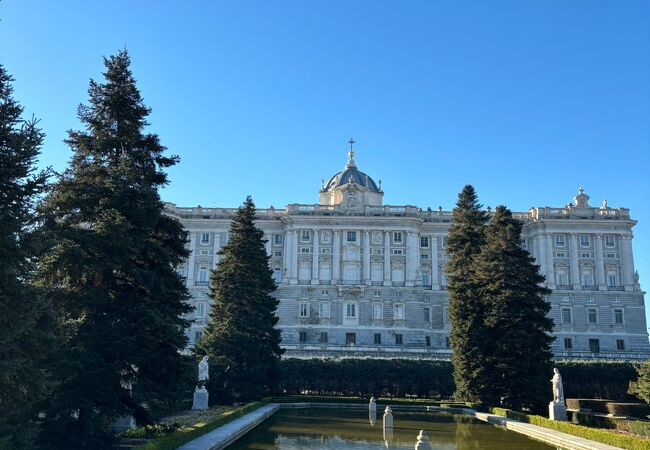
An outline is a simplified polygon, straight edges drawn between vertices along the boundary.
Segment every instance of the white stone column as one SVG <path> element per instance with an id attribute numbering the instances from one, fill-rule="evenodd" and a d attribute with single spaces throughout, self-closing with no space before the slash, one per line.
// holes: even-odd
<path id="1" fill-rule="evenodd" d="M 418 249 L 417 240 L 417 234 L 413 232 L 407 232 L 406 251 L 406 275 L 405 273 L 406 286 L 414 286 L 417 275 L 417 262 L 419 253 Z"/>
<path id="2" fill-rule="evenodd" d="M 198 237 L 198 232 L 194 232 L 189 234 L 190 238 L 190 254 L 188 262 L 188 268 L 186 280 L 186 285 L 189 289 L 189 287 L 193 287 L 195 282 L 194 277 L 195 266 L 196 248 Z"/>
<path id="3" fill-rule="evenodd" d="M 290 238 L 290 233 L 288 230 L 284 233 L 283 257 L 283 266 L 282 283 L 288 284 L 290 275 L 291 265 L 291 258 L 290 251 L 291 247 Z"/>
<path id="4" fill-rule="evenodd" d="M 581 283 L 580 278 L 578 258 L 578 248 L 577 235 L 572 233 L 569 237 L 570 251 L 570 274 L 571 280 L 570 280 L 574 290 L 579 288 Z"/>
<path id="5" fill-rule="evenodd" d="M 334 230 L 333 235 L 333 247 L 332 270 L 332 284 L 337 285 L 340 279 L 340 249 L 341 251 L 340 242 L 340 230 Z"/>
<path id="6" fill-rule="evenodd" d="M 363 235 L 363 249 L 362 247 L 363 257 L 362 267 L 363 273 L 363 282 L 366 286 L 371 284 L 370 275 L 370 231 L 365 231 Z"/>
<path id="7" fill-rule="evenodd" d="M 220 249 L 221 245 L 221 235 L 219 232 L 215 232 L 214 235 L 214 245 L 213 266 L 213 270 L 216 270 L 220 260 L 219 254 L 218 256 L 217 253 Z M 267 243 L 267 248 L 270 248 L 268 241 Z M 270 250 L 267 249 L 267 253 L 270 254 Z"/>
<path id="8" fill-rule="evenodd" d="M 551 289 L 555 289 L 554 266 L 554 255 L 553 248 L 552 235 L 547 235 L 545 241 L 546 267 L 546 278 L 547 286 Z"/>
<path id="9" fill-rule="evenodd" d="M 297 249 L 297 230 L 292 230 L 291 233 L 291 267 L 290 284 L 297 284 L 298 280 L 298 272 Z"/>
<path id="10" fill-rule="evenodd" d="M 266 240 L 265 246 L 265 250 L 268 256 L 272 256 L 272 235 L 265 235 L 264 239 Z M 215 235 L 215 242 L 216 240 L 216 233 Z"/>
<path id="11" fill-rule="evenodd" d="M 546 260 L 546 236 L 541 235 L 535 237 L 535 244 L 537 248 L 537 263 L 540 267 L 540 272 L 544 275 L 548 277 L 547 272 L 548 268 Z"/>
<path id="12" fill-rule="evenodd" d="M 438 245 L 437 236 L 433 235 L 430 238 L 431 254 L 432 276 L 432 290 L 440 290 L 439 275 L 438 250 Z"/>
<path id="13" fill-rule="evenodd" d="M 603 248 L 602 235 L 598 233 L 595 237 L 595 268 L 596 284 L 599 290 L 607 290 L 604 267 L 603 252 Z"/>
<path id="14" fill-rule="evenodd" d="M 622 284 L 625 288 L 626 291 L 632 291 L 634 286 L 634 268 L 632 244 L 632 235 L 622 235 L 620 241 L 620 248 L 621 274 Z"/>
<path id="15" fill-rule="evenodd" d="M 320 283 L 319 280 L 319 233 L 317 229 L 313 229 L 312 232 L 313 245 L 312 254 L 312 271 L 311 284 L 316 285 Z"/>
<path id="16" fill-rule="evenodd" d="M 392 286 L 391 277 L 391 266 L 390 243 L 390 232 L 386 230 L 384 237 L 384 286 Z"/>

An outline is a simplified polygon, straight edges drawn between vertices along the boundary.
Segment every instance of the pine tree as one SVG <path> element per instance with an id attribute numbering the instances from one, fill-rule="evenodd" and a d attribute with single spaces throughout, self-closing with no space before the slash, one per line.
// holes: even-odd
<path id="1" fill-rule="evenodd" d="M 550 346 L 552 339 L 553 322 L 548 316 L 550 305 L 543 297 L 551 292 L 540 284 L 545 280 L 531 256 L 521 245 L 522 223 L 513 217 L 511 212 L 504 206 L 499 206 L 486 228 L 485 241 L 480 253 L 473 261 L 473 278 L 477 285 L 484 308 L 486 340 L 489 344 L 484 360 L 486 383 L 481 398 L 485 403 L 518 409 L 525 407 L 538 409 L 548 401 L 549 381 L 552 371 Z"/>
<path id="2" fill-rule="evenodd" d="M 231 224 L 228 243 L 220 251 L 221 261 L 209 280 L 213 302 L 209 323 L 197 349 L 199 355 L 209 355 L 210 375 L 208 390 L 218 401 L 225 402 L 258 399 L 273 389 L 278 381 L 278 362 L 282 352 L 280 348 L 280 332 L 274 327 L 278 320 L 276 313 L 278 302 L 271 294 L 276 288 L 269 266 L 269 258 L 265 250 L 262 230 L 255 226 L 255 205 L 248 196 L 243 205 L 238 210 Z"/>
<path id="3" fill-rule="evenodd" d="M 448 233 L 446 250 L 448 255 L 447 272 L 449 296 L 449 315 L 451 324 L 450 341 L 456 388 L 456 397 L 465 401 L 480 401 L 483 390 L 483 362 L 484 348 L 486 344 L 483 323 L 483 308 L 471 271 L 473 260 L 480 251 L 484 241 L 484 230 L 488 217 L 481 209 L 476 192 L 472 185 L 466 185 L 459 194 L 456 207 L 453 212 L 453 220 Z"/>
<path id="4" fill-rule="evenodd" d="M 40 260 L 39 279 L 66 328 L 68 340 L 58 359 L 57 376 L 60 380 L 52 407 L 47 413 L 46 439 L 50 448 L 99 448 L 106 443 L 106 429 L 116 417 L 133 414 L 140 420 L 145 414 L 142 405 L 155 406 L 184 396 L 182 379 L 187 365 L 180 352 L 188 343 L 184 332 L 189 323 L 182 316 L 190 311 L 186 287 L 175 269 L 187 256 L 185 231 L 177 220 L 165 214 L 157 189 L 168 183 L 164 169 L 177 163 L 178 157 L 166 157 L 157 135 L 145 132 L 150 109 L 144 105 L 130 69 L 130 58 L 125 50 L 105 60 L 105 83 L 89 82 L 90 104 L 79 106 L 78 115 L 85 130 L 70 131 L 66 142 L 74 152 L 70 164 L 60 177 L 42 206 L 48 238 L 52 244 L 50 251 Z"/>
<path id="5" fill-rule="evenodd" d="M 33 268 L 31 260 L 37 256 L 37 247 L 33 232 L 35 228 L 34 204 L 38 196 L 45 191 L 49 170 L 37 172 L 35 166 L 44 136 L 37 126 L 37 120 L 24 121 L 21 117 L 24 109 L 12 98 L 12 78 L 0 64 L 0 449 L 33 448 L 37 431 L 37 404 L 47 395 L 49 383 L 45 365 L 45 358 L 54 340 L 52 324 L 46 303 L 29 282 Z"/>

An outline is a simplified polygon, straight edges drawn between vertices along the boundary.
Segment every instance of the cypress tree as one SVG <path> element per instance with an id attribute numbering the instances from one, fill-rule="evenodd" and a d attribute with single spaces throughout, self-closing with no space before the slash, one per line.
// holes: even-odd
<path id="1" fill-rule="evenodd" d="M 210 374 L 208 390 L 218 401 L 225 402 L 258 399 L 275 388 L 279 377 L 278 361 L 282 353 L 280 346 L 280 332 L 275 327 L 278 320 L 276 313 L 278 302 L 271 294 L 276 288 L 269 265 L 269 257 L 266 252 L 263 231 L 255 226 L 255 206 L 251 198 L 247 197 L 243 205 L 238 210 L 231 224 L 228 243 L 219 251 L 220 262 L 210 279 L 210 291 L 213 301 L 206 332 L 196 349 L 199 356 L 209 354 Z"/>
<path id="2" fill-rule="evenodd" d="M 33 448 L 37 431 L 37 404 L 47 395 L 49 383 L 45 366 L 45 358 L 51 349 L 54 338 L 51 318 L 44 300 L 29 282 L 33 268 L 32 261 L 38 254 L 34 230 L 37 225 L 34 213 L 35 200 L 46 188 L 49 170 L 37 172 L 35 165 L 42 144 L 43 136 L 34 119 L 25 121 L 21 117 L 24 109 L 13 99 L 12 78 L 0 64 L 0 449 Z"/>
<path id="3" fill-rule="evenodd" d="M 475 189 L 467 184 L 459 194 L 456 206 L 453 211 L 453 220 L 448 233 L 446 250 L 449 259 L 446 267 L 449 295 L 449 315 L 451 324 L 450 339 L 454 379 L 456 386 L 456 397 L 461 400 L 475 402 L 480 401 L 484 387 L 483 370 L 483 358 L 486 341 L 483 324 L 483 307 L 471 271 L 473 260 L 480 251 L 484 241 L 484 230 L 488 217 L 481 209 Z"/>
<path id="4" fill-rule="evenodd" d="M 191 310 L 186 301 L 189 296 L 183 281 L 174 269 L 188 256 L 186 234 L 179 222 L 165 213 L 157 190 L 168 182 L 164 169 L 178 163 L 178 156 L 167 157 L 157 135 L 145 131 L 150 110 L 143 102 L 130 69 L 130 58 L 125 50 L 105 60 L 104 83 L 91 80 L 89 90 L 90 103 L 79 107 L 78 116 L 85 129 L 69 132 L 66 142 L 74 152 L 69 166 L 57 181 L 42 207 L 51 248 L 41 260 L 39 279 L 66 328 L 68 340 L 58 359 L 56 370 L 60 380 L 51 409 L 47 413 L 46 440 L 49 448 L 100 448 L 107 444 L 107 428 L 116 417 L 133 414 L 139 419 L 146 420 L 143 405 L 154 406 L 181 398 L 186 364 L 180 353 L 186 346 L 187 340 L 184 331 L 189 322 L 182 317 Z"/>
<path id="5" fill-rule="evenodd" d="M 486 378 L 485 389 L 481 397 L 486 403 L 518 409 L 525 407 L 539 409 L 549 400 L 549 381 L 552 371 L 550 345 L 552 341 L 553 321 L 547 316 L 551 306 L 543 297 L 551 291 L 540 284 L 546 279 L 539 273 L 539 269 L 530 255 L 521 245 L 522 223 L 513 217 L 511 212 L 504 206 L 499 206 L 486 228 L 485 241 L 480 253 L 473 261 L 474 278 L 484 306 L 486 340 L 489 344 L 483 363 L 486 367 L 484 374 Z"/>

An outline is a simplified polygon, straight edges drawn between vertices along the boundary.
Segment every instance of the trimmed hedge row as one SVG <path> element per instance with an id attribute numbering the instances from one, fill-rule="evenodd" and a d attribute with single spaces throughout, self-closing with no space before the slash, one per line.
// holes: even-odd
<path id="1" fill-rule="evenodd" d="M 268 397 L 263 399 L 264 402 L 273 403 L 324 403 L 347 404 L 360 404 L 367 405 L 369 401 L 368 397 L 321 396 L 315 395 L 282 395 L 284 396 Z M 380 398 L 376 399 L 377 404 L 386 405 L 422 405 L 452 408 L 465 408 L 478 409 L 482 406 L 476 403 L 466 402 L 440 401 L 434 401 L 424 398 Z"/>
<path id="2" fill-rule="evenodd" d="M 650 439 L 616 433 L 610 431 L 590 428 L 572 423 L 555 421 L 540 416 L 530 415 L 508 409 L 500 408 L 492 408 L 492 413 L 496 415 L 552 429 L 569 434 L 602 443 L 623 448 L 629 450 L 650 450 Z"/>
<path id="3" fill-rule="evenodd" d="M 650 437 L 650 422 L 646 421 L 642 421 L 622 419 L 600 415 L 596 415 L 588 413 L 578 412 L 573 412 L 569 411 L 568 414 L 571 421 L 580 425 L 595 428 L 614 429 L 628 433 L 634 434 L 645 437 Z"/>
<path id="4" fill-rule="evenodd" d="M 580 399 L 566 398 L 566 404 L 568 409 L 579 410 L 582 412 L 590 412 L 604 414 L 609 414 L 617 416 L 625 416 L 636 417 L 645 420 L 650 413 L 650 406 L 644 403 L 631 403 L 613 402 L 609 400 L 595 399 Z"/>
<path id="5" fill-rule="evenodd" d="M 331 395 L 368 397 L 372 395 L 378 397 L 420 397 L 438 399 L 452 398 L 455 390 L 450 362 L 443 361 L 394 359 L 302 359 L 287 358 L 280 361 L 280 374 L 279 393 L 292 394 Z M 605 398 L 615 401 L 629 401 L 635 399 L 627 393 L 629 382 L 635 380 L 637 376 L 634 366 L 630 363 L 608 362 L 563 362 L 556 364 L 563 376 L 565 397 L 584 398 Z"/>
<path id="6" fill-rule="evenodd" d="M 193 427 L 180 429 L 168 435 L 157 438 L 146 444 L 137 447 L 133 450 L 172 450 L 211 431 L 244 415 L 262 406 L 264 402 L 253 402 L 233 410 L 225 412 L 212 421 L 207 423 L 196 423 Z"/>

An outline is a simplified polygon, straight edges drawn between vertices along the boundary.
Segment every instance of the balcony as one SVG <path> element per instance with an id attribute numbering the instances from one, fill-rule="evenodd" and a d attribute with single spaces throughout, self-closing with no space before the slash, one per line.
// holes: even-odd
<path id="1" fill-rule="evenodd" d="M 596 285 L 582 285 L 581 288 L 584 291 L 598 291 L 598 286 Z"/>
<path id="2" fill-rule="evenodd" d="M 623 291 L 625 290 L 624 286 L 608 286 L 607 289 L 609 291 Z"/>
<path id="3" fill-rule="evenodd" d="M 573 286 L 571 285 L 562 285 L 558 284 L 557 286 L 556 284 L 556 289 L 559 290 L 573 290 Z"/>
<path id="4" fill-rule="evenodd" d="M 361 280 L 340 280 L 339 283 L 341 285 L 358 285 L 362 284 Z"/>
<path id="5" fill-rule="evenodd" d="M 206 286 L 210 283 L 207 280 L 205 281 L 195 281 L 194 285 L 197 286 Z"/>

